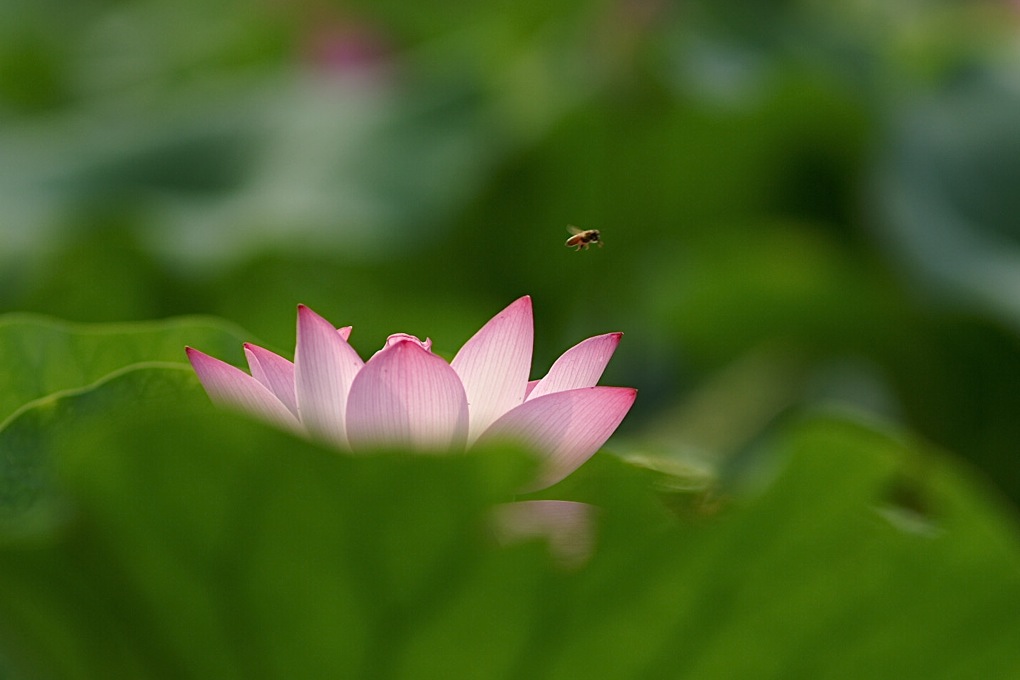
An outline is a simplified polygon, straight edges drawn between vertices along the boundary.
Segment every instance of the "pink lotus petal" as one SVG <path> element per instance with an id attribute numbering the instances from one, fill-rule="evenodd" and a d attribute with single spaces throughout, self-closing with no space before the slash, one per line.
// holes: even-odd
<path id="1" fill-rule="evenodd" d="M 531 299 L 526 295 L 512 303 L 483 326 L 460 350 L 451 363 L 464 385 L 470 410 L 468 442 L 472 442 L 494 422 L 504 414 L 523 402 L 529 376 L 533 342 L 533 316 Z"/>
<path id="2" fill-rule="evenodd" d="M 534 389 L 542 380 L 532 380 L 527 383 L 525 394 L 525 401 L 529 398 Z"/>
<path id="3" fill-rule="evenodd" d="M 355 377 L 365 363 L 332 324 L 304 305 L 298 306 L 297 343 L 295 354 L 295 388 L 298 411 L 301 420 L 311 434 L 344 448 L 348 447 L 345 424 L 348 392 Z"/>
<path id="4" fill-rule="evenodd" d="M 304 431 L 297 419 L 279 399 L 259 381 L 236 367 L 189 347 L 185 349 L 189 359 L 205 390 L 213 402 L 219 405 L 239 410 L 290 430 L 300 432 Z"/>
<path id="5" fill-rule="evenodd" d="M 527 398 L 532 399 L 554 392 L 596 385 L 620 341 L 622 334 L 617 332 L 593 337 L 585 340 L 568 350 L 555 361 L 548 373 L 530 393 Z"/>
<path id="6" fill-rule="evenodd" d="M 424 349 L 417 340 L 403 339 L 377 353 L 355 377 L 350 393 L 347 412 L 347 435 L 352 449 L 359 451 L 387 446 L 406 446 L 414 449 L 437 451 L 464 450 L 468 424 L 468 404 L 463 385 L 454 370 L 441 358 Z"/>
<path id="7" fill-rule="evenodd" d="M 292 362 L 270 351 L 250 343 L 244 343 L 244 349 L 252 376 L 266 387 L 297 417 L 297 405 L 294 380 L 295 370 Z"/>
<path id="8" fill-rule="evenodd" d="M 589 387 L 557 392 L 529 400 L 500 418 L 487 429 L 479 440 L 479 444 L 499 440 L 515 441 L 534 450 L 543 456 L 544 462 L 537 481 L 526 490 L 540 489 L 560 481 L 586 461 L 601 447 L 618 426 L 635 400 L 637 392 L 634 388 L 609 387 Z"/>
<path id="9" fill-rule="evenodd" d="M 596 508 L 586 503 L 552 500 L 538 500 L 502 504 L 493 508 L 493 529 L 500 544 L 509 545 L 533 539 L 545 539 L 554 560 L 564 568 L 576 568 L 582 566 L 594 552 L 595 542 L 594 519 Z"/>
<path id="10" fill-rule="evenodd" d="M 337 332 L 341 337 L 344 341 L 348 341 L 352 331 L 353 326 L 342 327 L 337 329 Z"/>

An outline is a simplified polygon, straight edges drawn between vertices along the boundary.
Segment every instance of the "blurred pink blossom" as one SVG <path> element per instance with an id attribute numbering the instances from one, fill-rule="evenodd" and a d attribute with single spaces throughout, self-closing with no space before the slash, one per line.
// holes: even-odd
<path id="1" fill-rule="evenodd" d="M 594 517 L 596 508 L 586 503 L 554 500 L 536 500 L 502 504 L 494 508 L 491 525 L 498 543 L 510 545 L 534 539 L 545 539 L 551 555 L 559 566 L 569 569 L 582 567 L 595 550 Z"/>
<path id="2" fill-rule="evenodd" d="M 294 362 L 250 343 L 244 346 L 251 374 L 192 348 L 187 349 L 189 359 L 212 401 L 355 453 L 386 447 L 405 447 L 424 452 L 463 451 L 487 442 L 510 440 L 524 445 L 542 456 L 539 475 L 525 491 L 544 488 L 563 479 L 591 457 L 613 433 L 628 412 L 637 394 L 634 388 L 596 386 L 622 335 L 613 332 L 584 340 L 561 355 L 542 379 L 529 381 L 533 341 L 532 301 L 527 295 L 515 301 L 484 325 L 449 362 L 431 352 L 431 341 L 404 334 L 391 335 L 384 346 L 365 363 L 347 341 L 352 327 L 337 328 L 305 306 L 298 307 L 297 340 Z"/>
<path id="3" fill-rule="evenodd" d="M 307 29 L 303 42 L 305 60 L 323 72 L 344 75 L 377 76 L 385 74 L 395 65 L 394 51 L 384 31 L 369 22 L 323 17 L 313 26 Z"/>

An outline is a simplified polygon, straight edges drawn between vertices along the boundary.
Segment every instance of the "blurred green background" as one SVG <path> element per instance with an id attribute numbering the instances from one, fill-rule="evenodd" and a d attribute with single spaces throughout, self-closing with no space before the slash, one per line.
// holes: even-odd
<path id="1" fill-rule="evenodd" d="M 295 304 L 306 303 L 337 324 L 354 324 L 352 343 L 366 357 L 393 331 L 429 335 L 448 356 L 490 316 L 521 294 L 535 297 L 537 376 L 569 345 L 597 333 L 622 330 L 626 336 L 602 383 L 638 386 L 641 395 L 617 440 L 627 452 L 682 457 L 738 474 L 783 419 L 830 403 L 893 422 L 977 465 L 1015 503 L 1020 501 L 1020 219 L 1020 12 L 1015 3 L 946 1 L 528 0 L 479 4 L 394 2 L 81 0 L 69 3 L 5 0 L 0 6 L 0 310 L 37 312 L 79 322 L 139 320 L 198 313 L 224 317 L 279 351 L 292 351 Z M 606 247 L 577 254 L 563 247 L 568 223 L 601 230 Z"/>
<path id="2" fill-rule="evenodd" d="M 521 0 L 495 3 L 281 0 L 0 0 L 0 511 L 0 677 L 787 678 L 1016 677 L 1020 550 L 1020 4 L 1014 1 L 862 0 Z M 464 457 L 344 456 L 212 408 L 184 360 L 184 343 L 237 363 L 243 338 L 291 355 L 298 302 L 355 331 L 350 342 L 367 358 L 395 331 L 432 337 L 435 351 L 450 357 L 489 317 L 525 293 L 535 299 L 535 377 L 582 338 L 617 330 L 626 335 L 601 382 L 638 387 L 639 399 L 607 449 L 545 495 L 599 505 L 599 547 L 589 565 L 565 574 L 540 545 L 494 546 L 479 530 L 493 504 L 513 498 L 534 462 L 512 450 Z M 605 247 L 577 253 L 563 246 L 568 223 L 601 230 Z M 38 313 L 74 322 L 120 322 L 211 315 L 152 324 L 76 326 L 8 312 Z"/>

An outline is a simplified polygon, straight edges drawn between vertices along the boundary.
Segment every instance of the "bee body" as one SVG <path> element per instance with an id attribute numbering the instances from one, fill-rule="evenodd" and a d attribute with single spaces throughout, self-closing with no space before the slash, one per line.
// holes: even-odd
<path id="1" fill-rule="evenodd" d="M 575 247 L 575 251 L 579 251 L 583 249 L 587 250 L 592 243 L 597 243 L 600 248 L 604 245 L 601 239 L 599 230 L 591 229 L 585 231 L 573 226 L 569 226 L 568 231 L 572 234 L 566 241 L 565 246 L 570 247 Z"/>

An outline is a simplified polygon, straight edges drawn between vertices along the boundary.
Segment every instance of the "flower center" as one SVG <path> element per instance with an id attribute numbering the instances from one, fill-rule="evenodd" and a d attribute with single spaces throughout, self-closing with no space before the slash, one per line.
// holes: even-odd
<path id="1" fill-rule="evenodd" d="M 427 351 L 431 352 L 432 342 L 430 338 L 427 338 L 423 341 L 412 335 L 404 333 L 396 333 L 388 336 L 383 348 L 376 352 L 376 354 L 400 342 L 409 341 L 418 344 L 419 346 Z"/>

